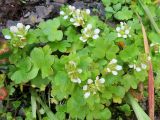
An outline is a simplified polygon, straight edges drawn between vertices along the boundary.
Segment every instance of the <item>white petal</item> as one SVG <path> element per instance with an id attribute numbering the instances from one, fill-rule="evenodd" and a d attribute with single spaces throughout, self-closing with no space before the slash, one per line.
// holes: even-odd
<path id="1" fill-rule="evenodd" d="M 77 22 L 76 22 L 72 25 L 79 26 L 81 25 Z"/>
<path id="2" fill-rule="evenodd" d="M 156 44 L 152 43 L 151 42 L 150 47 L 152 47 Z"/>
<path id="3" fill-rule="evenodd" d="M 81 10 L 80 9 L 76 9 L 76 11 L 75 11 L 77 15 L 78 17 L 79 15 Z"/>
<path id="4" fill-rule="evenodd" d="M 120 22 L 120 25 L 123 26 L 125 24 L 122 22 Z"/>
<path id="5" fill-rule="evenodd" d="M 64 11 L 60 11 L 60 15 L 64 15 L 65 14 Z"/>
<path id="6" fill-rule="evenodd" d="M 127 29 L 126 31 L 125 29 L 125 34 L 129 34 L 130 31 Z"/>
<path id="7" fill-rule="evenodd" d="M 71 11 L 75 10 L 75 7 L 70 5 L 69 4 L 69 8 Z"/>
<path id="8" fill-rule="evenodd" d="M 137 72 L 140 72 L 141 70 L 141 68 L 139 67 L 137 67 L 135 68 Z"/>
<path id="9" fill-rule="evenodd" d="M 21 23 L 18 23 L 17 26 L 18 29 L 23 29 L 24 27 L 25 26 Z"/>
<path id="10" fill-rule="evenodd" d="M 90 14 L 90 9 L 86 9 L 86 13 L 89 14 Z"/>
<path id="11" fill-rule="evenodd" d="M 11 37 L 10 35 L 5 35 L 4 38 L 8 40 L 12 38 Z"/>
<path id="12" fill-rule="evenodd" d="M 78 73 L 82 73 L 82 69 L 78 69 L 78 71 L 77 69 Z"/>
<path id="13" fill-rule="evenodd" d="M 92 29 L 92 24 L 88 24 L 87 27 L 88 29 Z"/>
<path id="14" fill-rule="evenodd" d="M 125 28 L 125 26 L 121 26 L 121 30 L 124 30 Z"/>
<path id="15" fill-rule="evenodd" d="M 116 70 L 119 70 L 117 71 L 122 70 L 122 66 L 118 65 L 116 66 Z"/>
<path id="16" fill-rule="evenodd" d="M 107 68 L 107 72 L 111 72 L 110 68 Z"/>
<path id="17" fill-rule="evenodd" d="M 118 76 L 118 72 L 116 71 L 112 71 L 112 74 L 116 76 L 117 74 Z"/>
<path id="18" fill-rule="evenodd" d="M 146 69 L 147 67 L 147 65 L 142 63 L 141 65 L 142 69 Z"/>
<path id="19" fill-rule="evenodd" d="M 84 91 L 87 90 L 88 86 L 86 85 L 84 85 L 83 88 Z"/>
<path id="20" fill-rule="evenodd" d="M 99 79 L 99 81 L 101 84 L 105 83 L 105 79 L 104 78 L 100 78 L 102 79 Z"/>
<path id="21" fill-rule="evenodd" d="M 77 83 L 81 84 L 79 83 L 81 83 L 81 79 L 79 78 L 77 78 Z"/>
<path id="22" fill-rule="evenodd" d="M 80 37 L 80 39 L 82 42 L 86 42 L 87 40 L 82 37 Z"/>
<path id="23" fill-rule="evenodd" d="M 62 18 L 65 19 L 65 20 L 69 18 L 68 17 L 67 15 Z"/>
<path id="24" fill-rule="evenodd" d="M 99 76 L 98 77 L 97 75 L 96 80 L 99 80 Z"/>
<path id="25" fill-rule="evenodd" d="M 27 25 L 25 28 L 26 32 L 27 31 L 30 29 L 30 25 Z"/>
<path id="26" fill-rule="evenodd" d="M 123 38 L 127 38 L 127 35 L 123 35 Z"/>
<path id="27" fill-rule="evenodd" d="M 76 63 L 73 61 L 69 61 L 69 64 L 76 66 Z"/>
<path id="28" fill-rule="evenodd" d="M 117 60 L 116 59 L 112 59 L 109 64 L 113 64 L 117 63 Z"/>
<path id="29" fill-rule="evenodd" d="M 122 37 L 122 36 L 119 32 L 117 35 L 118 37 Z"/>
<path id="30" fill-rule="evenodd" d="M 116 30 L 118 32 L 122 29 L 119 27 L 117 27 Z"/>
<path id="31" fill-rule="evenodd" d="M 84 98 L 88 98 L 90 96 L 90 92 L 87 92 L 84 94 Z"/>
<path id="32" fill-rule="evenodd" d="M 72 18 L 71 17 L 70 22 L 74 22 L 75 20 L 76 19 Z"/>
<path id="33" fill-rule="evenodd" d="M 135 65 L 131 64 L 130 63 L 129 68 L 134 68 L 134 66 Z"/>
<path id="34" fill-rule="evenodd" d="M 93 80 L 92 79 L 88 79 L 87 83 L 90 84 L 94 83 L 93 82 Z"/>
<path id="35" fill-rule="evenodd" d="M 99 34 L 100 33 L 100 29 L 95 29 L 94 32 L 95 34 Z"/>
<path id="36" fill-rule="evenodd" d="M 95 35 L 91 38 L 96 39 L 100 38 L 99 37 L 99 35 Z"/>
<path id="37" fill-rule="evenodd" d="M 15 26 L 11 26 L 10 29 L 11 32 L 16 33 L 18 32 L 18 28 Z"/>

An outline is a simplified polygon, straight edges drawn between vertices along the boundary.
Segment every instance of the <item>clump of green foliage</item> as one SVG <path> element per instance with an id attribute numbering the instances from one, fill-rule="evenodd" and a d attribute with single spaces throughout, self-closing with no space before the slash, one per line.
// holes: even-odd
<path id="1" fill-rule="evenodd" d="M 114 27 L 109 26 L 98 18 L 98 16 L 90 16 L 90 10 L 86 9 L 76 9 L 75 7 L 71 6 L 62 7 L 59 17 L 42 22 L 34 29 L 30 29 L 30 26 L 25 26 L 19 22 L 17 26 L 13 26 L 9 29 L 4 29 L 3 33 L 6 39 L 9 39 L 8 43 L 11 53 L 9 57 L 10 62 L 8 76 L 11 80 L 10 85 L 10 94 L 12 94 L 14 86 L 21 86 L 29 85 L 31 89 L 31 101 L 32 108 L 28 108 L 27 111 L 33 111 L 31 112 L 25 112 L 29 119 L 36 118 L 36 111 L 40 119 L 42 114 L 44 120 L 47 120 L 51 118 L 61 120 L 66 119 L 66 113 L 70 119 L 85 119 L 89 120 L 98 119 L 102 120 L 111 119 L 113 113 L 110 111 L 114 110 L 111 106 L 114 102 L 119 104 L 118 110 L 124 112 L 126 116 L 129 116 L 131 112 L 130 107 L 125 100 L 125 96 L 129 91 L 131 89 L 137 89 L 139 82 L 145 82 L 147 80 L 148 72 L 148 60 L 152 56 L 155 73 L 159 72 L 159 63 L 158 59 L 160 54 L 154 50 L 155 46 L 159 45 L 158 38 L 159 34 L 153 31 L 149 33 L 150 42 L 154 44 L 153 55 L 149 57 L 145 54 L 143 42 L 143 36 L 141 30 L 141 26 L 135 12 L 144 17 L 144 12 L 140 6 L 134 3 L 134 4 L 129 0 L 102 0 L 106 6 L 106 14 L 107 19 L 114 19 L 119 20 L 118 24 Z M 50 107 L 56 110 L 55 115 L 50 111 L 48 107 L 37 95 L 36 90 L 41 93 L 47 89 L 47 86 L 50 86 L 49 94 L 49 98 L 47 98 L 47 103 L 55 105 L 55 108 Z M 41 110 L 37 112 L 36 107 L 38 103 L 42 106 Z M 135 7 L 135 11 L 131 9 Z"/>

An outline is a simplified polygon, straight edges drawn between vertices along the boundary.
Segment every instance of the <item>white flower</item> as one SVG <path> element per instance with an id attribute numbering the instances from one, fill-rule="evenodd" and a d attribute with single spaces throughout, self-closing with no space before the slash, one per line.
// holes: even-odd
<path id="1" fill-rule="evenodd" d="M 69 9 L 72 11 L 76 10 L 75 9 L 75 7 L 70 5 L 69 4 Z"/>
<path id="2" fill-rule="evenodd" d="M 82 37 L 80 37 L 80 39 L 82 42 L 86 42 L 87 40 Z"/>
<path id="3" fill-rule="evenodd" d="M 99 81 L 101 84 L 105 83 L 105 79 L 104 78 L 100 78 L 102 79 L 99 79 Z"/>
<path id="4" fill-rule="evenodd" d="M 77 22 L 76 22 L 72 25 L 79 26 L 81 25 Z"/>
<path id="5" fill-rule="evenodd" d="M 116 30 L 118 32 L 122 29 L 119 27 L 117 27 Z"/>
<path id="6" fill-rule="evenodd" d="M 92 79 L 88 79 L 87 83 L 90 84 L 94 83 L 93 82 L 93 80 Z"/>
<path id="7" fill-rule="evenodd" d="M 120 26 L 116 28 L 118 38 L 119 37 L 123 37 L 125 40 L 127 37 L 131 37 L 130 33 L 129 35 L 130 31 L 130 27 L 128 27 L 128 25 L 124 22 L 120 22 Z"/>
<path id="8" fill-rule="evenodd" d="M 107 72 L 111 72 L 110 68 L 107 68 Z"/>
<path id="9" fill-rule="evenodd" d="M 73 61 L 69 61 L 69 64 L 76 66 L 76 63 Z"/>
<path id="10" fill-rule="evenodd" d="M 139 71 L 140 73 L 141 69 L 140 67 L 136 67 L 135 69 L 138 73 Z"/>
<path id="11" fill-rule="evenodd" d="M 66 15 L 62 18 L 66 20 L 67 18 L 68 20 L 68 15 Z"/>
<path id="12" fill-rule="evenodd" d="M 148 56 L 147 60 L 148 58 L 149 62 L 151 60 L 151 56 Z"/>
<path id="13" fill-rule="evenodd" d="M 17 23 L 17 28 L 19 29 L 23 29 L 24 27 L 25 26 L 21 23 Z"/>
<path id="14" fill-rule="evenodd" d="M 142 63 L 141 65 L 142 69 L 146 69 L 147 67 L 147 65 Z"/>
<path id="15" fill-rule="evenodd" d="M 91 38 L 96 39 L 100 38 L 99 37 L 99 35 L 95 35 Z"/>
<path id="16" fill-rule="evenodd" d="M 118 35 L 117 33 L 118 37 L 122 37 L 122 36 L 119 32 Z"/>
<path id="17" fill-rule="evenodd" d="M 116 70 L 119 70 L 117 71 L 122 70 L 122 66 L 118 65 L 116 66 Z"/>
<path id="18" fill-rule="evenodd" d="M 92 24 L 88 24 L 87 27 L 88 29 L 92 29 Z"/>
<path id="19" fill-rule="evenodd" d="M 122 22 L 120 22 L 120 25 L 123 26 L 125 24 Z"/>
<path id="20" fill-rule="evenodd" d="M 82 73 L 82 69 L 78 69 L 78 71 L 77 69 L 78 73 Z"/>
<path id="21" fill-rule="evenodd" d="M 75 20 L 76 19 L 72 18 L 71 17 L 70 22 L 74 22 Z"/>
<path id="22" fill-rule="evenodd" d="M 88 88 L 88 86 L 86 85 L 85 86 L 84 84 L 83 89 L 85 92 Z"/>
<path id="23" fill-rule="evenodd" d="M 90 9 L 86 9 L 86 13 L 89 14 L 90 14 Z"/>
<path id="24" fill-rule="evenodd" d="M 118 72 L 116 71 L 112 71 L 112 74 L 116 76 L 117 74 L 118 76 Z"/>
<path id="25" fill-rule="evenodd" d="M 75 83 L 79 83 L 80 84 L 81 83 L 81 79 L 79 78 L 75 78 L 77 79 L 73 79 L 71 80 Z"/>
<path id="26" fill-rule="evenodd" d="M 125 34 L 129 34 L 130 31 L 127 29 L 126 31 L 125 29 Z"/>
<path id="27" fill-rule="evenodd" d="M 86 99 L 90 96 L 90 92 L 86 92 L 84 95 L 84 99 L 85 97 Z"/>
<path id="28" fill-rule="evenodd" d="M 64 15 L 65 14 L 64 11 L 60 11 L 60 15 Z"/>
<path id="29" fill-rule="evenodd" d="M 10 29 L 11 32 L 16 33 L 18 32 L 18 28 L 15 26 L 11 26 Z"/>
<path id="30" fill-rule="evenodd" d="M 30 29 L 30 25 L 27 25 L 25 28 L 26 32 L 27 31 Z"/>
<path id="31" fill-rule="evenodd" d="M 94 32 L 95 34 L 99 34 L 100 33 L 100 29 L 95 29 Z"/>
<path id="32" fill-rule="evenodd" d="M 112 59 L 109 64 L 113 64 L 117 63 L 117 60 L 116 59 Z"/>
<path id="33" fill-rule="evenodd" d="M 5 35 L 4 38 L 8 40 L 12 38 L 11 37 L 10 35 Z"/>
<path id="34" fill-rule="evenodd" d="M 130 63 L 129 68 L 134 68 L 134 66 L 135 65 L 131 64 Z"/>
<path id="35" fill-rule="evenodd" d="M 127 35 L 123 35 L 123 38 L 127 38 Z"/>

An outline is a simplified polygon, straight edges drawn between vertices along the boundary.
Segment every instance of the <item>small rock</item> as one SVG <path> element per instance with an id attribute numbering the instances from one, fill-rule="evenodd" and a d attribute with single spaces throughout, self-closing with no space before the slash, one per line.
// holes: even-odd
<path id="1" fill-rule="evenodd" d="M 17 2 L 14 0 L 5 0 L 5 4 L 12 4 Z"/>
<path id="2" fill-rule="evenodd" d="M 52 5 L 51 5 L 47 7 L 43 6 L 38 6 L 34 7 L 36 8 L 36 14 L 39 16 L 37 17 L 44 18 L 49 15 L 52 11 L 53 7 Z"/>
<path id="3" fill-rule="evenodd" d="M 69 0 L 55 0 L 55 2 L 62 3 L 63 4 L 67 2 Z"/>
<path id="4" fill-rule="evenodd" d="M 0 0 L 0 5 L 3 5 L 4 4 L 4 0 Z"/>
<path id="5" fill-rule="evenodd" d="M 17 25 L 17 24 L 19 21 L 8 20 L 6 24 L 7 27 L 13 26 Z"/>
<path id="6" fill-rule="evenodd" d="M 77 8 L 85 8 L 85 6 L 84 2 L 80 1 L 81 2 L 74 2 L 73 5 L 74 6 Z"/>

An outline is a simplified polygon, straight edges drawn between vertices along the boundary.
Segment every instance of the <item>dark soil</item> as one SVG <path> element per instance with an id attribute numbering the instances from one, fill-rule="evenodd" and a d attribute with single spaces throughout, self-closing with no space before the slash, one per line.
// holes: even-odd
<path id="1" fill-rule="evenodd" d="M 95 15 L 97 15 L 103 20 L 105 20 L 105 10 L 103 5 L 100 1 L 102 0 L 0 0 L 0 40 L 3 40 L 2 31 L 3 28 L 9 27 L 13 25 L 15 25 L 19 22 L 21 22 L 24 24 L 28 24 L 32 26 L 33 27 L 40 22 L 47 19 L 52 18 L 58 15 L 59 15 L 59 11 L 61 6 L 65 4 L 70 4 L 76 7 L 77 8 L 88 8 L 92 11 L 91 13 Z M 19 112 L 16 114 L 20 114 L 23 116 L 22 108 L 19 108 Z M 142 103 L 142 105 L 146 110 L 146 101 Z M 21 106 L 25 106 L 27 105 L 26 100 L 23 100 L 23 105 Z M 135 120 L 135 117 L 132 117 L 134 118 L 129 120 Z M 24 98 L 19 98 L 22 99 L 26 99 Z M 0 106 L 1 108 L 1 104 L 0 102 Z M 12 111 L 11 109 L 10 107 L 10 111 Z M 157 112 L 156 115 L 158 116 Z"/>

